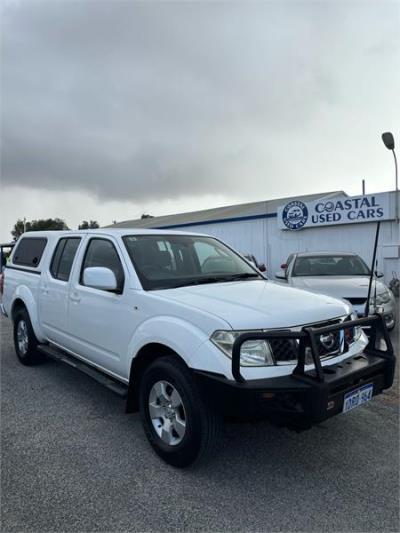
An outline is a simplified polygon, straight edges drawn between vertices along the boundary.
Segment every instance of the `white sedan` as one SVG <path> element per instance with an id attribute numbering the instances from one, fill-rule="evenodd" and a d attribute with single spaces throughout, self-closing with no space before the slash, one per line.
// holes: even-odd
<path id="1" fill-rule="evenodd" d="M 286 263 L 281 265 L 281 270 L 274 275 L 278 279 L 286 282 L 291 286 L 347 300 L 353 307 L 359 316 L 364 316 L 368 292 L 370 270 L 363 260 L 357 255 L 353 253 L 335 252 L 306 252 L 290 254 Z M 370 312 L 374 311 L 375 306 L 382 307 L 388 329 L 393 329 L 396 322 L 396 305 L 394 295 L 387 286 L 377 278 L 383 277 L 382 273 L 376 272 L 371 291 Z"/>

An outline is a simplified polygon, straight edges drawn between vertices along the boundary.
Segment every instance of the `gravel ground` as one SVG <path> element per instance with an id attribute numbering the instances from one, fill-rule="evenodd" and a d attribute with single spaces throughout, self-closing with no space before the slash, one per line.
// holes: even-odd
<path id="1" fill-rule="evenodd" d="M 2 436 L 1 495 L 2 531 L 224 531 L 399 531 L 399 404 L 398 385 L 368 404 L 301 434 L 275 428 L 266 423 L 254 424 L 226 425 L 220 451 L 210 462 L 194 469 L 179 471 L 161 462 L 147 444 L 137 415 L 124 415 L 124 401 L 73 369 L 54 362 L 32 368 L 24 367 L 17 362 L 13 349 L 10 322 L 1 318 L 1 424 Z M 398 332 L 393 335 L 398 350 Z"/>

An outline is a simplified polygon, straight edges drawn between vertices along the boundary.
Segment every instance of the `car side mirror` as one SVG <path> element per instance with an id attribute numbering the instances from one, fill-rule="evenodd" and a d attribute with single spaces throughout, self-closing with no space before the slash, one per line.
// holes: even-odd
<path id="1" fill-rule="evenodd" d="M 275 278 L 285 280 L 287 280 L 287 277 L 285 272 L 279 271 L 275 273 Z"/>
<path id="2" fill-rule="evenodd" d="M 384 273 L 380 271 L 375 271 L 375 274 L 377 278 L 381 278 L 384 277 Z"/>
<path id="3" fill-rule="evenodd" d="M 88 267 L 84 269 L 83 276 L 83 283 L 85 286 L 108 291 L 117 291 L 117 282 L 116 277 L 114 273 L 111 269 L 103 267 Z"/>
<path id="4" fill-rule="evenodd" d="M 258 269 L 262 272 L 266 272 L 267 270 L 266 265 L 262 263 L 260 265 L 259 263 Z"/>

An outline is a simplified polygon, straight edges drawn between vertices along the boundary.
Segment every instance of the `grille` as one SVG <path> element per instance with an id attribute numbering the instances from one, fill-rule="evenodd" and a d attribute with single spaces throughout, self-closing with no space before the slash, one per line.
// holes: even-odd
<path id="1" fill-rule="evenodd" d="M 353 305 L 362 305 L 366 303 L 367 299 L 368 298 L 362 297 L 364 298 L 350 297 L 344 297 L 344 299 L 345 299 L 351 303 Z"/>
<path id="2" fill-rule="evenodd" d="M 298 342 L 294 339 L 275 338 L 269 340 L 270 345 L 276 361 L 281 362 L 286 362 L 290 361 L 297 360 L 298 354 Z"/>
<path id="3" fill-rule="evenodd" d="M 342 343 L 343 329 L 323 335 L 316 336 L 318 354 L 321 360 L 332 357 L 347 350 L 349 345 L 353 340 L 349 333 L 350 330 L 345 330 L 345 335 L 346 343 Z M 297 361 L 298 357 L 299 343 L 298 339 L 272 338 L 269 341 L 275 360 L 279 364 L 286 364 Z M 340 323 L 341 319 L 338 319 L 316 324 L 315 327 L 324 327 Z M 306 349 L 306 364 L 313 363 L 311 352 L 309 345 Z"/>

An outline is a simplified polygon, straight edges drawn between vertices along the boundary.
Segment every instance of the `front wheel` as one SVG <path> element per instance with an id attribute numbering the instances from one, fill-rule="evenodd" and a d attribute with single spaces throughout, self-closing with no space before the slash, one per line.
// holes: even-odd
<path id="1" fill-rule="evenodd" d="M 167 356 L 156 360 L 144 373 L 140 382 L 140 411 L 145 433 L 150 443 L 157 454 L 168 463 L 177 467 L 186 467 L 210 453 L 216 443 L 220 425 L 220 417 L 201 395 L 188 368 L 173 356 Z"/>

